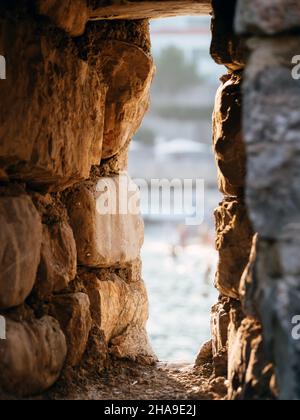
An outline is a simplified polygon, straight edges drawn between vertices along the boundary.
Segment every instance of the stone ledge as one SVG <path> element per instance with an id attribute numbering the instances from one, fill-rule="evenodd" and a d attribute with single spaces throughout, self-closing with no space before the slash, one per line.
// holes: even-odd
<path id="1" fill-rule="evenodd" d="M 183 15 L 210 14 L 212 9 L 210 0 L 161 0 L 143 1 L 129 0 L 120 2 L 119 0 L 110 0 L 104 2 L 101 0 L 90 2 L 86 0 L 38 0 L 38 7 L 41 14 L 49 16 L 59 27 L 74 36 L 82 35 L 84 31 L 86 23 L 91 20 L 116 19 L 133 19 L 154 18 L 169 17 Z"/>

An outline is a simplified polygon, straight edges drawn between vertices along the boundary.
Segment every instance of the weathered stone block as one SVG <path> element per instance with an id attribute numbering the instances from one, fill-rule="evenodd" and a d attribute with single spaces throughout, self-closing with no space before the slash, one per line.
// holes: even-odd
<path id="1" fill-rule="evenodd" d="M 15 196 L 1 196 L 0 199 L 0 271 L 0 309 L 6 309 L 17 306 L 23 303 L 30 293 L 34 285 L 39 264 L 42 238 L 42 226 L 40 217 L 30 198 L 24 194 Z"/>
<path id="2" fill-rule="evenodd" d="M 292 59 L 294 55 L 298 55 L 299 37 L 282 36 L 275 39 L 257 39 L 251 41 L 252 55 L 245 75 L 244 96 L 244 128 L 248 159 L 248 169 L 246 194 L 250 217 L 258 234 L 256 260 L 248 274 L 251 286 L 246 297 L 246 302 L 251 302 L 263 325 L 265 345 L 276 368 L 280 399 L 300 399 L 299 382 L 300 375 L 298 365 L 300 351 L 299 340 L 293 338 L 293 318 L 300 313 L 299 298 L 299 253 L 300 199 L 299 140 L 300 120 L 298 111 L 300 104 L 300 89 L 299 80 L 294 79 Z"/>
<path id="3" fill-rule="evenodd" d="M 92 321 L 90 313 L 90 303 L 88 295 L 83 293 L 76 293 L 72 294 L 55 296 L 51 304 L 51 314 L 58 320 L 66 338 L 68 351 L 66 362 L 68 365 L 75 366 L 79 364 L 86 349 L 90 331 L 92 326 Z"/>
<path id="4" fill-rule="evenodd" d="M 211 364 L 213 359 L 212 346 L 212 340 L 209 340 L 203 344 L 197 356 L 197 358 L 195 364 L 197 366 L 202 366 L 209 363 L 210 364 Z"/>
<path id="5" fill-rule="evenodd" d="M 264 351 L 261 325 L 255 320 L 251 318 L 246 318 L 242 320 L 243 316 L 236 308 L 230 312 L 230 323 L 228 331 L 228 374 L 229 386 L 228 399 L 234 400 L 270 399 L 275 398 L 272 387 L 274 374 L 273 366 L 267 359 Z"/>
<path id="6" fill-rule="evenodd" d="M 243 195 L 245 181 L 246 169 L 246 164 L 245 145 L 242 136 L 242 105 L 241 88 L 242 78 L 239 73 L 223 76 L 223 83 L 220 87 L 217 92 L 214 110 L 213 138 L 216 158 L 219 175 L 219 190 L 226 195 L 239 196 Z"/>
<path id="7" fill-rule="evenodd" d="M 248 281 L 246 299 L 247 307 L 254 307 L 262 322 L 265 348 L 271 360 L 275 363 L 280 397 L 282 399 L 299 399 L 299 381 L 300 375 L 298 363 L 300 353 L 298 319 L 300 313 L 299 262 L 297 256 L 299 249 L 299 229 L 290 230 L 290 235 L 277 241 L 269 241 L 258 239 L 256 249 L 256 258 L 248 275 L 251 281 L 251 288 Z"/>
<path id="8" fill-rule="evenodd" d="M 281 236 L 290 225 L 300 224 L 300 175 L 299 156 L 300 148 L 299 141 L 300 119 L 298 110 L 300 106 L 300 82 L 292 78 L 292 57 L 299 52 L 299 36 L 252 41 L 251 46 L 253 50 L 250 61 L 245 74 L 244 93 L 244 115 L 243 120 L 244 134 L 247 150 L 247 187 L 246 192 L 249 215 L 254 227 L 261 237 L 267 239 L 275 239 Z"/>
<path id="9" fill-rule="evenodd" d="M 67 201 L 69 215 L 77 246 L 79 264 L 92 267 L 108 267 L 116 265 L 122 265 L 136 260 L 139 256 L 144 237 L 144 225 L 139 210 L 139 192 L 128 176 L 124 174 L 113 178 L 102 178 L 79 186 L 69 193 Z"/>
<path id="10" fill-rule="evenodd" d="M 249 261 L 252 245 L 253 235 L 253 231 L 248 217 L 246 208 L 244 203 L 232 198 L 226 198 L 215 211 L 217 237 L 216 241 L 216 245 L 219 252 L 219 259 L 218 268 L 215 281 L 216 286 L 221 293 L 225 296 L 230 297 L 235 299 L 239 299 L 239 293 L 241 277 Z"/>
<path id="11" fill-rule="evenodd" d="M 211 321 L 212 343 L 212 351 L 214 370 L 216 376 L 227 376 L 227 366 L 228 336 L 229 316 L 231 305 L 231 299 L 223 297 L 219 299 L 218 303 L 213 306 L 211 312 Z"/>
<path id="12" fill-rule="evenodd" d="M 1 371 L 0 380 L 0 386 L 4 391 L 13 395 L 26 396 L 30 396 L 43 392 L 53 385 L 60 375 L 65 359 L 67 351 L 65 337 L 61 330 L 57 321 L 50 317 L 46 317 L 27 323 L 23 323 L 7 320 L 7 340 L 0 340 L 0 367 Z"/>
<path id="13" fill-rule="evenodd" d="M 245 34 L 257 34 L 272 35 L 284 32 L 299 30 L 300 26 L 300 4 L 299 0 L 238 0 L 236 14 L 235 26 L 238 33 Z"/>
<path id="14" fill-rule="evenodd" d="M 91 62 L 80 60 L 78 48 L 74 41 L 59 31 L 54 32 L 53 28 L 43 22 L 41 26 L 25 14 L 21 23 L 16 24 L 8 18 L 0 20 L 0 50 L 7 58 L 7 78 L 0 86 L 1 105 L 0 124 L 0 166 L 11 178 L 29 182 L 33 185 L 51 190 L 62 189 L 88 177 L 92 164 L 100 164 L 104 123 L 104 112 L 106 96 L 106 88 L 101 79 L 97 65 L 101 59 L 99 55 Z"/>
<path id="15" fill-rule="evenodd" d="M 45 298 L 54 292 L 58 292 L 66 288 L 71 281 L 75 279 L 77 268 L 77 260 L 76 245 L 73 233 L 71 227 L 65 222 L 61 222 L 50 225 L 43 225 L 43 235 L 41 253 L 41 259 L 38 271 L 37 282 L 35 286 L 35 290 L 40 298 Z"/>
<path id="16" fill-rule="evenodd" d="M 121 2 L 118 0 L 100 0 L 91 2 L 86 0 L 37 0 L 40 13 L 48 16 L 61 28 L 68 32 L 73 36 L 78 36 L 84 32 L 86 22 L 89 20 L 120 19 L 124 20 L 133 19 L 138 19 L 177 16 L 181 14 L 186 14 L 190 15 L 203 13 L 208 14 L 211 12 L 211 0 L 150 0 L 126 0 L 126 2 Z"/>
<path id="17" fill-rule="evenodd" d="M 141 49 L 134 45 L 118 41 L 107 41 L 101 47 L 101 60 L 103 61 L 102 72 L 104 80 L 108 88 L 105 106 L 105 119 L 103 145 L 103 159 L 109 158 L 117 154 L 136 133 L 149 106 L 150 94 L 150 88 L 154 73 L 154 66 L 152 58 Z"/>
<path id="18" fill-rule="evenodd" d="M 230 306 L 228 306 L 229 302 L 229 299 L 223 298 L 223 300 L 219 302 L 212 307 L 211 315 L 212 319 L 211 321 L 213 341 L 212 346 L 212 350 L 214 357 L 227 346 L 228 334 L 229 316 L 229 312 Z"/>
<path id="19" fill-rule="evenodd" d="M 58 27 L 63 29 L 67 32 L 74 36 L 78 36 L 84 33 L 86 24 L 89 19 L 90 11 L 87 5 L 87 0 L 37 0 L 38 9 L 40 14 L 49 16 Z"/>
<path id="20" fill-rule="evenodd" d="M 234 71 L 243 69 L 246 60 L 247 50 L 244 40 L 235 33 L 234 26 L 234 19 L 237 0 L 226 0 L 226 3 L 222 0 L 212 0 L 213 11 L 212 26 L 212 33 L 211 54 L 214 60 L 219 64 L 223 64 Z"/>
<path id="21" fill-rule="evenodd" d="M 147 294 L 144 283 L 140 281 L 128 284 L 116 275 L 111 274 L 110 280 L 101 280 L 101 278 L 86 276 L 82 276 L 86 288 L 91 302 L 91 311 L 93 319 L 100 327 L 103 331 L 111 353 L 120 358 L 139 359 L 152 363 L 156 358 L 150 345 L 145 327 L 148 319 L 148 301 Z"/>

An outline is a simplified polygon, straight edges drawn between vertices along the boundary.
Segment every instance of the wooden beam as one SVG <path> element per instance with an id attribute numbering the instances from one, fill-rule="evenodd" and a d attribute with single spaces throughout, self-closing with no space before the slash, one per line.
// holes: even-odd
<path id="1" fill-rule="evenodd" d="M 83 33 L 87 22 L 91 20 L 102 20 L 123 19 L 127 20 L 147 18 L 156 18 L 169 17 L 183 15 L 193 15 L 210 14 L 212 10 L 211 0 L 95 0 L 91 1 L 87 0 L 36 0 L 40 14 L 48 16 L 61 28 L 73 36 L 78 36 Z"/>

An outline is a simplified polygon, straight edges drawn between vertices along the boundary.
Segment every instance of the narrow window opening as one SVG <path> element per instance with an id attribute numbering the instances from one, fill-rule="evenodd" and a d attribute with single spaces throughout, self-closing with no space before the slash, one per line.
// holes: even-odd
<path id="1" fill-rule="evenodd" d="M 223 69 L 215 64 L 209 54 L 211 37 L 209 16 L 204 17 L 181 17 L 151 21 L 152 49 L 158 72 L 152 85 L 151 108 L 131 146 L 129 170 L 132 177 L 146 179 L 148 187 L 141 188 L 141 205 L 145 223 L 145 242 L 142 253 L 143 275 L 148 291 L 150 303 L 150 315 L 148 329 L 154 349 L 161 361 L 193 363 L 201 344 L 210 339 L 210 310 L 218 296 L 213 284 L 217 258 L 214 241 L 214 227 L 213 212 L 221 198 L 217 186 L 217 178 L 212 146 L 212 115 L 215 95 Z M 200 223 L 187 223 L 187 216 L 193 216 L 197 203 Z M 195 186 L 197 180 L 204 181 L 204 189 Z M 167 179 L 171 184 L 167 194 L 165 189 Z M 178 208 L 182 202 L 186 205 L 182 212 Z"/>

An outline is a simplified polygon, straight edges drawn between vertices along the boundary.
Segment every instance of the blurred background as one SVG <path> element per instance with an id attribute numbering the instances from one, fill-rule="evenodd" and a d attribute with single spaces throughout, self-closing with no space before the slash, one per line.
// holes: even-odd
<path id="1" fill-rule="evenodd" d="M 143 262 L 143 276 L 147 286 L 150 303 L 150 316 L 148 327 L 153 346 L 160 360 L 193 362 L 202 343 L 210 339 L 210 308 L 216 302 L 217 296 L 213 283 L 217 260 L 217 255 L 214 244 L 214 228 L 213 211 L 221 199 L 217 189 L 217 173 L 212 150 L 212 116 L 214 100 L 220 77 L 226 70 L 215 64 L 209 54 L 209 50 L 211 38 L 209 17 L 182 17 L 152 21 L 151 25 L 152 47 L 157 69 L 157 73 L 152 89 L 151 108 L 133 142 L 130 149 L 129 172 L 133 178 L 142 178 L 148 180 L 160 178 L 201 179 L 205 181 L 204 197 L 199 197 L 192 191 L 193 200 L 202 200 L 204 204 L 204 222 L 199 226 L 186 226 L 185 221 L 186 215 L 162 214 L 151 214 L 147 192 L 142 190 L 142 210 L 145 223 L 145 243 L 142 254 Z"/>

